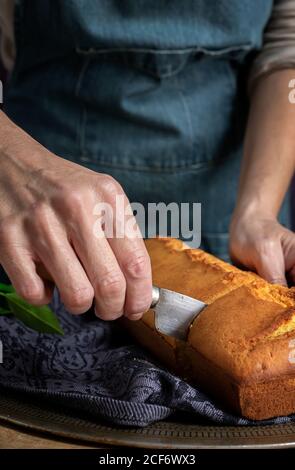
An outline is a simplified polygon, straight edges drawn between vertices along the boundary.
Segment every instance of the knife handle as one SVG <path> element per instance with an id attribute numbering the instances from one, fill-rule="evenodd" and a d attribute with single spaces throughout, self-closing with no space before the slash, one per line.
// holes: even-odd
<path id="1" fill-rule="evenodd" d="M 151 308 L 155 307 L 159 300 L 160 293 L 160 289 L 158 287 L 154 286 L 152 286 L 152 300 L 150 308 Z"/>

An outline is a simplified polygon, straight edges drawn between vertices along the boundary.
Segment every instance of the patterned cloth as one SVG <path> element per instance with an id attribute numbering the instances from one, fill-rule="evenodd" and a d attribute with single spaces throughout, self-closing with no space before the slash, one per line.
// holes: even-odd
<path id="1" fill-rule="evenodd" d="M 92 314 L 74 316 L 65 311 L 56 291 L 52 305 L 59 318 L 65 333 L 63 337 L 35 333 L 13 318 L 4 316 L 0 317 L 0 338 L 3 344 L 3 362 L 0 366 L 0 378 L 1 386 L 19 391 L 22 396 L 24 392 L 66 407 L 87 412 L 98 419 L 102 417 L 115 424 L 137 426 L 145 426 L 155 421 L 164 419 L 178 411 L 191 418 L 195 415 L 195 422 L 204 422 L 204 418 L 216 423 L 231 425 L 256 424 L 248 420 L 230 414 L 217 407 L 213 401 L 198 390 L 189 385 L 163 368 L 125 334 L 123 336 L 119 324 L 101 321 Z M 295 420 L 295 416 L 265 421 L 264 423 L 286 423 Z"/>

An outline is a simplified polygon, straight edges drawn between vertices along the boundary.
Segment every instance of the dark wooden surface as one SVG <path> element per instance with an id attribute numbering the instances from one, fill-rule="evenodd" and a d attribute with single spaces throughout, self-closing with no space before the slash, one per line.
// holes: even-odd
<path id="1" fill-rule="evenodd" d="M 3 422 L 0 422 L 0 449 L 85 449 L 98 448 L 102 449 L 107 447 L 102 447 L 98 445 L 92 445 L 88 443 L 78 442 L 67 440 L 62 440 L 56 437 L 44 434 L 38 432 L 34 433 L 27 431 L 20 427 L 9 425 Z"/>

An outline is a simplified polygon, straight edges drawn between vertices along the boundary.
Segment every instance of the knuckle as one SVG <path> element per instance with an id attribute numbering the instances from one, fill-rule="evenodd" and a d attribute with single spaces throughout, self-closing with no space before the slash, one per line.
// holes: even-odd
<path id="1" fill-rule="evenodd" d="M 76 289 L 72 289 L 65 295 L 63 295 L 63 298 L 64 302 L 70 310 L 82 310 L 86 309 L 90 307 L 93 299 L 94 294 L 92 289 L 85 287 L 86 288 L 81 287 Z"/>
<path id="2" fill-rule="evenodd" d="M 20 297 L 27 302 L 34 305 L 41 305 L 46 303 L 44 295 L 42 291 L 39 287 L 31 285 L 27 286 L 23 285 L 17 289 L 17 292 Z"/>
<path id="3" fill-rule="evenodd" d="M 101 190 L 109 195 L 116 195 L 119 193 L 121 193 L 122 189 L 119 183 L 112 176 L 105 174 L 100 178 L 99 185 L 99 186 Z"/>
<path id="4" fill-rule="evenodd" d="M 85 212 L 85 208 L 88 202 L 91 192 L 90 188 L 78 188 L 78 189 L 71 187 L 66 187 L 60 191 L 59 196 L 56 201 L 56 205 L 58 210 L 66 213 L 68 217 L 78 217 Z"/>
<path id="5" fill-rule="evenodd" d="M 139 251 L 126 256 L 126 260 L 123 264 L 123 268 L 128 276 L 135 279 L 148 277 L 150 273 L 151 269 L 150 262 L 148 255 L 142 251 Z"/>
<path id="6" fill-rule="evenodd" d="M 97 282 L 98 288 L 100 292 L 104 297 L 115 298 L 119 297 L 125 293 L 126 283 L 124 277 L 120 271 L 115 270 L 109 272 L 102 277 Z"/>

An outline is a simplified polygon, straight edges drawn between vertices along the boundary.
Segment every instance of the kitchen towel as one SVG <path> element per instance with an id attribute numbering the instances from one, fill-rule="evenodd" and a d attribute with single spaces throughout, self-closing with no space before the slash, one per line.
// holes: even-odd
<path id="1" fill-rule="evenodd" d="M 0 337 L 3 347 L 3 360 L 0 366 L 0 386 L 18 391 L 22 394 L 27 393 L 66 407 L 90 413 L 92 417 L 102 417 L 117 425 L 144 426 L 156 421 L 164 419 L 178 412 L 189 417 L 197 423 L 205 419 L 212 422 L 227 425 L 240 425 L 255 424 L 255 422 L 230 414 L 215 404 L 213 400 L 196 388 L 170 373 L 129 337 L 117 322 L 107 322 L 97 319 L 92 312 L 79 316 L 73 316 L 66 311 L 60 300 L 59 294 L 56 290 L 51 306 L 55 311 L 65 332 L 64 336 L 41 334 L 35 332 L 25 326 L 13 317 L 0 316 Z M 264 421 L 264 423 L 287 423 L 295 420 L 295 415 Z"/>

